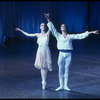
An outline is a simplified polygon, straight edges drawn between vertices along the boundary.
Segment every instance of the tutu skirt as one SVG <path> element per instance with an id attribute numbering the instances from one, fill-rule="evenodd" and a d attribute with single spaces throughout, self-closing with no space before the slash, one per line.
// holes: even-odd
<path id="1" fill-rule="evenodd" d="M 51 55 L 48 45 L 46 45 L 38 47 L 37 54 L 36 52 L 36 57 L 35 61 L 34 66 L 39 69 L 48 69 L 46 70 L 52 71 L 52 66 Z"/>

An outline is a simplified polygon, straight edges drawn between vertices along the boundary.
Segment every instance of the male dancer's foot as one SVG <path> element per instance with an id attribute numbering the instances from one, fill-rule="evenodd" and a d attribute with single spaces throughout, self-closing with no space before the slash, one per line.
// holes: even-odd
<path id="1" fill-rule="evenodd" d="M 55 91 L 63 90 L 64 88 L 60 86 L 60 88 L 59 86 L 56 90 L 55 88 Z"/>
<path id="2" fill-rule="evenodd" d="M 66 86 L 65 85 L 64 90 L 71 91 L 71 89 Z"/>

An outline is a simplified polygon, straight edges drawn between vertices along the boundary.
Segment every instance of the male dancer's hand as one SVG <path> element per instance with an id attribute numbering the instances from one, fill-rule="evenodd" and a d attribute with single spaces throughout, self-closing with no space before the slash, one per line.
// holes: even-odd
<path id="1" fill-rule="evenodd" d="M 97 31 L 90 31 L 94 34 L 99 34 L 99 30 L 95 30 Z"/>
<path id="2" fill-rule="evenodd" d="M 99 30 L 94 30 L 96 31 L 90 31 L 89 33 L 95 34 L 99 34 Z"/>
<path id="3" fill-rule="evenodd" d="M 48 14 L 44 13 L 44 15 L 48 22 L 50 22 L 49 13 Z"/>
<path id="4" fill-rule="evenodd" d="M 49 19 L 49 12 L 48 14 L 44 13 L 45 18 L 48 19 Z"/>

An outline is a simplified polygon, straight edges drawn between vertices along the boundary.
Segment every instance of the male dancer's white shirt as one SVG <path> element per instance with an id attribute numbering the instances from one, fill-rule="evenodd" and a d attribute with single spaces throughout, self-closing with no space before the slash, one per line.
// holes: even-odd
<path id="1" fill-rule="evenodd" d="M 48 22 L 47 25 L 49 29 L 52 33 L 55 38 L 56 36 L 57 42 L 57 46 L 58 50 L 63 50 L 61 49 L 66 50 L 73 50 L 72 41 L 72 40 L 77 39 L 83 39 L 89 35 L 89 33 L 87 30 L 85 33 L 77 34 L 67 34 L 67 38 L 65 38 L 62 36 L 63 35 L 59 33 L 56 29 L 52 22 Z"/>

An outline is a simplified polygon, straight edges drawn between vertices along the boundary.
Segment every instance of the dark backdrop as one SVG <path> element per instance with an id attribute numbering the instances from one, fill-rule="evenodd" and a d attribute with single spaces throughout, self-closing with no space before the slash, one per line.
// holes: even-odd
<path id="1" fill-rule="evenodd" d="M 100 11 L 99 13 L 100 5 L 100 1 L 0 1 L 0 45 L 3 45 L 4 41 L 4 36 L 6 36 L 10 38 L 16 38 L 23 41 L 27 38 L 26 36 L 16 31 L 15 30 L 16 27 L 18 27 L 27 32 L 30 33 L 40 32 L 40 23 L 43 22 L 47 23 L 46 19 L 44 17 L 43 13 L 48 13 L 49 11 L 51 19 L 53 22 L 58 31 L 59 31 L 60 25 L 62 22 L 66 23 L 68 27 L 68 31 L 72 33 L 80 33 L 86 31 L 88 27 L 88 29 L 93 30 L 100 29 Z M 88 38 L 87 40 L 88 42 L 92 40 L 99 41 L 99 37 L 93 35 Z M 54 39 L 52 35 L 51 37 L 53 39 Z"/>

